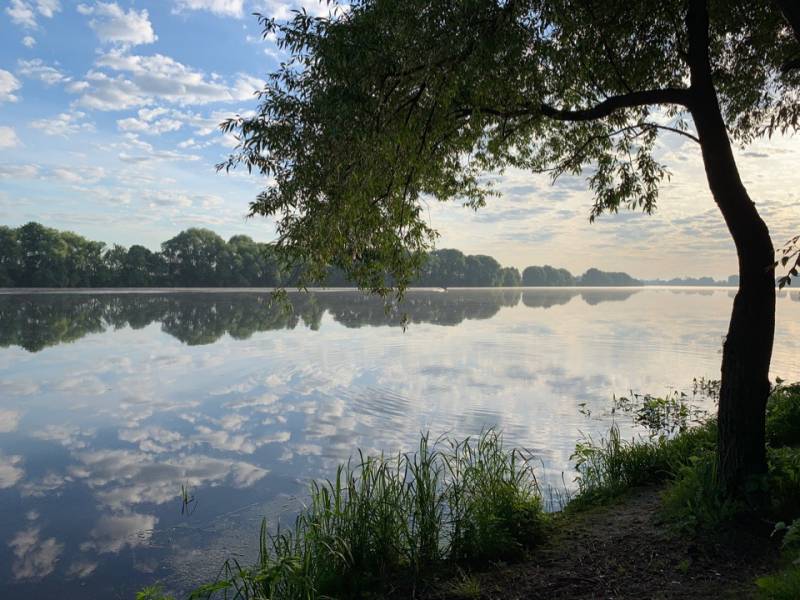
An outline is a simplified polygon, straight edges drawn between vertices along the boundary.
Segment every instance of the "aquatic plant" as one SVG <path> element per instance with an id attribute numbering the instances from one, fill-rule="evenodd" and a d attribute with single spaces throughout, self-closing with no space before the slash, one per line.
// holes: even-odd
<path id="1" fill-rule="evenodd" d="M 264 520 L 260 533 L 259 558 L 255 565 L 246 566 L 233 559 L 225 563 L 217 580 L 193 592 L 192 598 L 291 599 L 327 597 L 353 597 L 365 590 L 378 589 L 395 584 L 413 587 L 420 575 L 447 563 L 468 563 L 480 560 L 509 559 L 521 556 L 543 538 L 545 522 L 542 499 L 530 456 L 518 450 L 505 450 L 501 434 L 489 429 L 478 437 L 457 441 L 441 439 L 433 443 L 424 434 L 415 453 L 373 457 L 358 453 L 357 459 L 339 467 L 333 480 L 312 483 L 308 502 L 291 528 L 270 533 Z"/>

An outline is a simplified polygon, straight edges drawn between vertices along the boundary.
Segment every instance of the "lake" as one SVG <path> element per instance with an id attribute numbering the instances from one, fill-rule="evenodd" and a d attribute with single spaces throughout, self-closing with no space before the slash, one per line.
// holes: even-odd
<path id="1" fill-rule="evenodd" d="M 0 294 L 0 598 L 132 598 L 137 589 L 158 579 L 173 591 L 186 590 L 208 576 L 229 556 L 252 558 L 261 517 L 288 524 L 310 479 L 327 477 L 358 448 L 373 452 L 413 451 L 421 431 L 462 437 L 496 425 L 509 443 L 529 448 L 541 463 L 541 479 L 555 486 L 574 485 L 569 456 L 581 435 L 601 436 L 612 423 L 612 397 L 635 391 L 662 395 L 674 389 L 691 391 L 693 377 L 718 378 L 722 344 L 734 292 L 728 289 L 520 289 L 412 291 L 398 311 L 387 313 L 381 301 L 344 290 L 290 295 L 293 312 L 270 305 L 269 292 L 232 291 Z M 772 375 L 800 380 L 800 292 L 779 293 Z M 625 435 L 634 435 L 633 426 L 622 420 Z"/>

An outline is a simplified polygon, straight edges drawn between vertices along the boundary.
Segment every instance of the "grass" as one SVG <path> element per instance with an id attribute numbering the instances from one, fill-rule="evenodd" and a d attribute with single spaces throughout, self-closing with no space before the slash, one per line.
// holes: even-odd
<path id="1" fill-rule="evenodd" d="M 671 437 L 664 435 L 649 439 L 623 440 L 617 425 L 612 425 L 608 436 L 595 441 L 590 436 L 578 443 L 572 457 L 577 470 L 578 493 L 569 505 L 574 508 L 606 502 L 615 499 L 632 488 L 661 482 L 675 478 L 683 468 L 690 464 L 693 458 L 712 450 L 716 440 L 716 425 L 714 421 L 709 421 L 700 426 L 684 430 Z"/>
<path id="2" fill-rule="evenodd" d="M 332 480 L 312 484 L 309 502 L 291 528 L 270 533 L 262 522 L 258 563 L 249 567 L 228 560 L 216 581 L 193 592 L 192 598 L 290 599 L 330 597 L 354 597 L 396 583 L 413 587 L 421 575 L 445 564 L 473 564 L 481 561 L 518 558 L 544 537 L 545 517 L 540 489 L 529 457 L 517 450 L 505 450 L 500 434 L 490 429 L 478 437 L 461 441 L 441 440 L 433 444 L 423 435 L 416 453 L 371 457 L 359 453 L 357 462 L 341 466 Z M 464 579 L 465 595 L 469 595 L 468 579 Z"/>

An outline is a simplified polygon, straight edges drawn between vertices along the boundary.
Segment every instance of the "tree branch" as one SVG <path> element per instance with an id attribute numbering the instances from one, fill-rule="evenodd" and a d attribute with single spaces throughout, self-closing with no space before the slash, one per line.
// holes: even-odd
<path id="1" fill-rule="evenodd" d="M 675 88 L 665 88 L 661 89 L 638 91 L 610 97 L 597 105 L 586 109 L 572 110 L 558 109 L 546 104 L 541 105 L 540 110 L 541 114 L 554 120 L 569 121 L 588 121 L 600 119 L 608 116 L 621 109 L 642 106 L 661 104 L 677 104 L 689 107 L 689 93 L 687 89 Z"/>
<path id="2" fill-rule="evenodd" d="M 798 43 L 800 43 L 800 3 L 797 3 L 796 0 L 775 0 L 787 23 L 793 32 Z M 800 56 L 789 60 L 781 66 L 781 70 L 784 74 L 795 69 L 800 69 Z"/>

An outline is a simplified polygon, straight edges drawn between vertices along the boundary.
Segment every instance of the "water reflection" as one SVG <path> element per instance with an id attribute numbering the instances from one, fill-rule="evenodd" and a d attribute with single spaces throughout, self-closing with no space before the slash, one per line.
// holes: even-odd
<path id="1" fill-rule="evenodd" d="M 502 307 L 514 307 L 522 300 L 525 306 L 546 308 L 567 303 L 578 296 L 590 306 L 609 301 L 624 301 L 640 290 L 566 289 L 520 291 L 511 289 L 488 290 L 410 291 L 403 302 L 387 313 L 386 305 L 378 298 L 349 292 L 294 293 L 289 295 L 290 309 L 272 302 L 269 294 L 250 293 L 202 292 L 158 294 L 147 293 L 59 294 L 0 294 L 0 347 L 17 345 L 33 353 L 60 343 L 73 342 L 87 335 L 128 326 L 139 330 L 155 322 L 161 323 L 162 330 L 189 345 L 211 344 L 227 334 L 236 339 L 246 339 L 256 332 L 303 327 L 317 330 L 326 311 L 338 323 L 349 327 L 402 325 L 404 316 L 410 322 L 454 326 L 468 320 L 493 318 Z"/>
<path id="2" fill-rule="evenodd" d="M 287 521 L 308 479 L 327 476 L 358 447 L 375 452 L 413 449 L 420 430 L 464 436 L 494 424 L 502 429 L 511 443 L 530 447 L 545 464 L 542 480 L 559 483 L 579 434 L 604 432 L 611 421 L 609 397 L 635 389 L 659 394 L 696 376 L 715 377 L 731 299 L 725 289 L 702 294 L 654 290 L 432 290 L 411 293 L 398 312 L 387 316 L 381 301 L 349 292 L 328 292 L 294 297 L 291 314 L 269 306 L 269 294 L 252 293 L 0 295 L 0 528 L 0 597 L 131 597 L 138 587 L 160 579 L 175 593 L 186 589 L 232 554 L 246 560 L 251 556 L 261 516 Z M 800 379 L 800 306 L 795 295 L 779 295 L 774 374 Z M 185 511 L 185 489 L 194 499 L 191 511 Z M 400 327 L 402 313 L 412 322 L 407 331 Z M 585 403 L 592 420 L 580 412 Z"/>

